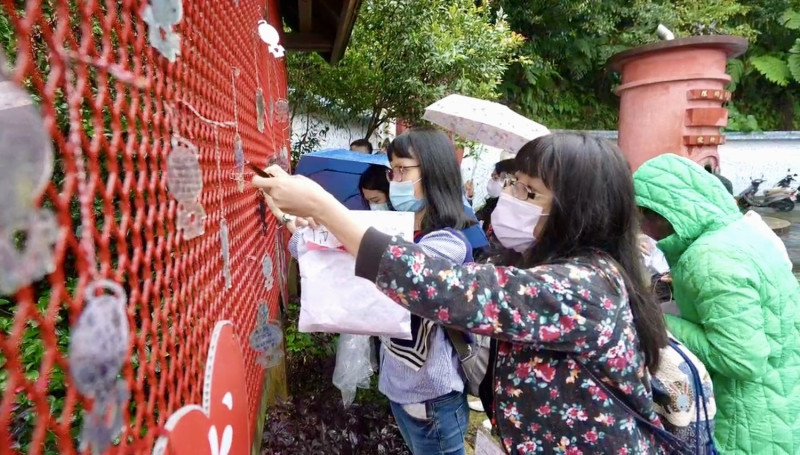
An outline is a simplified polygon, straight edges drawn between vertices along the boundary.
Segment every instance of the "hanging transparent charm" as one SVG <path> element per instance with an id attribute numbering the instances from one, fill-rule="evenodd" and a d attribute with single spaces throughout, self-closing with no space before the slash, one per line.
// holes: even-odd
<path id="1" fill-rule="evenodd" d="M 262 260 L 262 273 L 264 277 L 265 281 L 265 288 L 270 291 L 274 286 L 274 278 L 273 274 L 274 270 L 273 263 L 272 259 L 270 255 L 266 254 Z"/>
<path id="2" fill-rule="evenodd" d="M 220 228 L 221 250 L 223 262 L 223 274 L 225 282 L 225 289 L 229 289 L 232 287 L 231 276 L 230 261 L 229 238 L 229 231 L 227 221 L 223 218 L 220 222 Z"/>
<path id="3" fill-rule="evenodd" d="M 264 96 L 263 91 L 260 87 L 256 91 L 256 103 L 257 121 L 257 125 L 258 131 L 263 133 L 265 128 L 265 113 L 266 113 Z"/>
<path id="4" fill-rule="evenodd" d="M 274 121 L 274 102 L 272 98 L 270 96 L 269 101 L 269 120 L 271 126 Z"/>
<path id="5" fill-rule="evenodd" d="M 173 142 L 173 149 L 168 156 L 167 165 L 167 183 L 169 191 L 178 202 L 176 226 L 183 231 L 183 237 L 188 240 L 204 234 L 204 227 L 206 216 L 205 210 L 198 200 L 203 188 L 202 174 L 195 146 L 182 138 L 175 138 Z"/>
<path id="6" fill-rule="evenodd" d="M 151 46 L 164 56 L 169 62 L 175 62 L 178 56 L 181 52 L 181 36 L 174 31 L 173 27 L 182 21 L 183 9 L 181 0 L 151 0 L 150 4 L 146 5 L 141 14 L 142 19 L 148 26 L 148 36 Z"/>
<path id="7" fill-rule="evenodd" d="M 234 140 L 234 162 L 235 166 L 233 178 L 237 183 L 237 188 L 240 193 L 244 193 L 244 171 L 245 161 L 242 140 L 238 133 L 237 133 Z"/>
<path id="8" fill-rule="evenodd" d="M 94 401 L 92 409 L 85 417 L 80 439 L 80 451 L 91 447 L 92 453 L 97 454 L 105 452 L 123 428 L 122 410 L 129 397 L 127 383 L 118 377 L 126 361 L 130 334 L 127 312 L 127 297 L 122 287 L 113 281 L 102 279 L 89 284 L 86 291 L 86 304 L 77 321 L 70 331 L 69 358 L 70 374 L 79 393 Z M 99 290 L 102 294 L 96 295 Z"/>
<path id="9" fill-rule="evenodd" d="M 53 152 L 50 137 L 44 127 L 41 116 L 28 93 L 10 80 L 4 72 L 6 65 L 4 58 L 0 57 L 0 164 L 0 257 L 0 295 L 11 294 L 54 271 L 53 251 L 58 235 L 58 224 L 52 212 L 37 206 L 37 201 L 48 185 L 53 172 Z"/>
<path id="10" fill-rule="evenodd" d="M 284 355 L 281 348 L 283 341 L 283 332 L 279 322 L 275 320 L 270 320 L 268 304 L 266 301 L 259 301 L 256 325 L 249 338 L 250 348 L 259 353 L 257 361 L 264 369 L 273 367 L 279 364 Z"/>
<path id="11" fill-rule="evenodd" d="M 281 300 L 284 311 L 288 311 L 288 269 L 286 260 L 284 247 L 285 243 L 283 237 L 284 229 L 280 229 L 274 234 L 275 242 L 274 246 L 277 265 L 277 269 L 278 283 L 281 296 Z"/>
<path id="12" fill-rule="evenodd" d="M 259 198 L 259 204 L 258 208 L 259 216 L 259 223 L 261 230 L 262 235 L 266 236 L 268 232 L 267 217 L 267 206 L 266 202 L 263 198 Z"/>
<path id="13" fill-rule="evenodd" d="M 284 124 L 289 122 L 290 114 L 290 105 L 287 99 L 280 98 L 274 102 L 274 120 L 279 123 Z"/>

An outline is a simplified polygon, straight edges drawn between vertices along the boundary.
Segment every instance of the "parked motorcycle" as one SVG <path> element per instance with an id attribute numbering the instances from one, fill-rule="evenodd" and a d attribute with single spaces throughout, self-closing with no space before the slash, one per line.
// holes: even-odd
<path id="1" fill-rule="evenodd" d="M 796 177 L 799 175 L 796 173 L 792 174 L 790 168 L 786 171 L 788 172 L 787 176 L 782 179 L 777 183 L 777 187 L 785 188 L 789 188 L 792 186 L 792 182 L 796 182 L 797 181 Z M 800 202 L 800 186 L 798 186 L 796 190 L 795 199 L 796 201 Z"/>
<path id="2" fill-rule="evenodd" d="M 745 211 L 752 207 L 769 207 L 781 212 L 788 212 L 793 210 L 795 206 L 794 198 L 796 197 L 796 191 L 789 187 L 778 187 L 766 190 L 762 196 L 757 195 L 760 186 L 765 182 L 764 178 L 752 179 L 749 187 L 740 193 L 736 199 L 740 209 Z M 790 179 L 787 184 L 792 184 Z M 784 182 L 785 178 L 780 181 Z"/>

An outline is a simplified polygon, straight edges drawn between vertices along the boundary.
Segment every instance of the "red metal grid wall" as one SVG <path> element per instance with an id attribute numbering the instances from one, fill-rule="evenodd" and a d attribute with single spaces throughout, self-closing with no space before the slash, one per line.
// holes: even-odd
<path id="1" fill-rule="evenodd" d="M 276 0 L 183 0 L 183 20 L 174 27 L 182 38 L 180 57 L 171 64 L 149 44 L 146 25 L 139 16 L 147 0 L 0 0 L 0 42 L 11 65 L 11 78 L 32 93 L 54 143 L 56 170 L 40 203 L 54 211 L 61 227 L 55 250 L 56 271 L 12 296 L 0 296 L 0 387 L 0 453 L 76 453 L 83 410 L 89 403 L 77 393 L 68 373 L 68 326 L 76 321 L 84 305 L 85 287 L 95 278 L 108 278 L 123 285 L 128 295 L 127 312 L 131 329 L 128 360 L 121 374 L 130 387 L 130 400 L 123 414 L 127 426 L 120 443 L 108 453 L 149 453 L 168 416 L 186 403 L 202 403 L 204 362 L 214 324 L 221 319 L 233 320 L 245 357 L 251 421 L 256 422 L 263 372 L 246 342 L 256 320 L 256 302 L 265 298 L 277 312 L 278 286 L 266 290 L 259 259 L 273 250 L 276 227 L 270 216 L 267 235 L 261 233 L 257 193 L 247 185 L 241 194 L 233 178 L 235 127 L 214 127 L 211 122 L 237 122 L 247 161 L 263 166 L 283 146 L 289 147 L 287 118 L 267 118 L 264 133 L 256 127 L 256 89 L 262 88 L 267 101 L 287 97 L 285 67 L 257 37 L 257 21 L 267 15 L 271 24 L 280 26 Z M 204 235 L 185 241 L 176 229 L 176 203 L 166 186 L 166 161 L 173 132 L 190 141 L 199 148 L 204 187 L 200 200 L 208 214 Z M 222 216 L 229 225 L 233 288 L 225 290 L 219 234 Z"/>

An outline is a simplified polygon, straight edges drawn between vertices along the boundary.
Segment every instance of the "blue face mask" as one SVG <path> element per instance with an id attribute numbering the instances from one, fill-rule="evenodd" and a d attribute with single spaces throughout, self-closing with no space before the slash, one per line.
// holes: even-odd
<path id="1" fill-rule="evenodd" d="M 416 182 L 407 181 L 403 182 L 399 182 L 391 181 L 389 195 L 391 203 L 395 210 L 407 212 L 418 212 L 424 207 L 425 203 L 424 199 L 419 199 L 414 196 L 414 185 Z"/>
<path id="2" fill-rule="evenodd" d="M 381 203 L 377 203 L 369 202 L 369 204 L 370 210 L 375 211 L 388 211 L 389 209 L 389 205 L 387 202 Z"/>

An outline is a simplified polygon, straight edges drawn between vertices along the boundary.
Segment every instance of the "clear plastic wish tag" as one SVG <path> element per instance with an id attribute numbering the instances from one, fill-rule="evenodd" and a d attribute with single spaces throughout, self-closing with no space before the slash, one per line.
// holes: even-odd
<path id="1" fill-rule="evenodd" d="M 265 116 L 266 112 L 264 96 L 263 91 L 260 87 L 256 91 L 256 101 L 257 123 L 257 128 L 259 132 L 264 132 L 265 126 Z"/>
<path id="2" fill-rule="evenodd" d="M 279 123 L 288 123 L 290 115 L 290 105 L 287 99 L 282 98 L 275 101 L 274 108 L 275 121 Z"/>
<path id="3" fill-rule="evenodd" d="M 220 229 L 221 251 L 223 262 L 223 274 L 225 282 L 225 289 L 229 289 L 232 287 L 231 278 L 230 260 L 229 241 L 229 232 L 227 222 L 223 217 L 220 222 Z"/>
<path id="4" fill-rule="evenodd" d="M 173 142 L 173 148 L 167 159 L 167 185 L 171 194 L 179 203 L 176 223 L 178 228 L 183 230 L 183 237 L 188 240 L 203 234 L 206 215 L 204 208 L 198 201 L 203 188 L 202 174 L 195 146 L 184 139 L 176 138 Z"/>
<path id="5" fill-rule="evenodd" d="M 265 281 L 265 288 L 270 291 L 274 285 L 274 281 L 273 272 L 274 270 L 272 258 L 269 254 L 265 254 L 262 260 L 262 273 L 264 277 Z"/>
<path id="6" fill-rule="evenodd" d="M 237 188 L 240 193 L 244 191 L 244 171 L 245 161 L 242 140 L 238 133 L 237 133 L 234 140 L 234 157 L 235 169 L 234 178 L 237 182 Z"/>
<path id="7" fill-rule="evenodd" d="M 48 185 L 53 172 L 53 151 L 49 135 L 45 128 L 40 114 L 28 93 L 10 80 L 4 72 L 5 67 L 4 52 L 0 48 L 0 145 L 0 193 L 4 195 L 0 199 L 0 294 L 11 294 L 34 281 L 42 278 L 54 270 L 53 249 L 58 233 L 58 225 L 51 211 L 37 206 L 37 201 Z"/>
<path id="8" fill-rule="evenodd" d="M 260 354 L 257 360 L 263 368 L 269 368 L 278 364 L 283 357 L 283 353 L 281 349 L 283 341 L 283 333 L 280 324 L 276 321 L 269 319 L 269 311 L 267 301 L 259 301 L 256 325 L 250 336 L 249 341 L 250 347 Z"/>
<path id="9" fill-rule="evenodd" d="M 122 428 L 122 409 L 129 396 L 126 382 L 118 377 L 127 359 L 130 331 L 127 313 L 127 296 L 122 287 L 114 281 L 100 279 L 89 284 L 86 291 L 87 302 L 77 321 L 71 328 L 68 354 L 70 373 L 78 391 L 87 398 L 94 399 L 94 405 L 84 420 L 84 424 L 81 435 L 81 451 L 91 446 L 93 453 L 102 453 L 109 447 Z"/>

